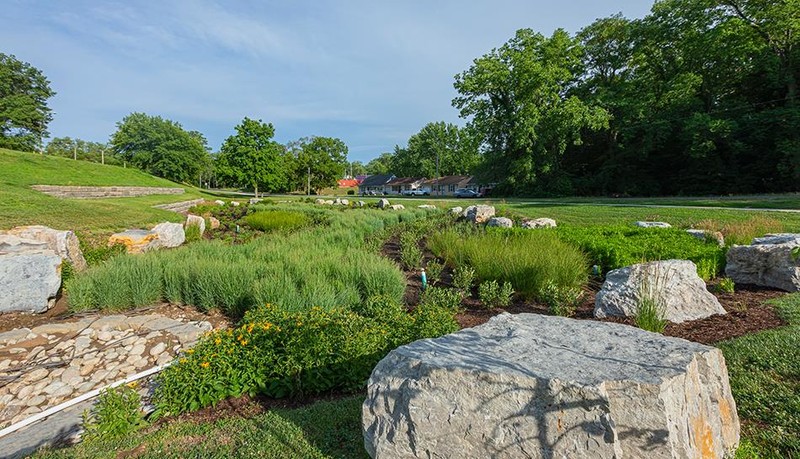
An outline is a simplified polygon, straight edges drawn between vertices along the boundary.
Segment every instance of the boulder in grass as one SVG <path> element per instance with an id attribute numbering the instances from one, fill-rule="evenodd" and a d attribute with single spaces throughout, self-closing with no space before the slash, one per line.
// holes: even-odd
<path id="1" fill-rule="evenodd" d="M 240 206 L 240 202 L 236 201 L 231 201 L 230 204 L 235 207 L 236 207 Z"/>
<path id="2" fill-rule="evenodd" d="M 357 201 L 356 204 L 357 207 L 365 207 L 366 205 L 367 204 L 363 201 Z"/>
<path id="3" fill-rule="evenodd" d="M 186 219 L 185 226 L 186 227 L 193 225 L 199 226 L 200 231 L 200 237 L 204 234 L 206 224 L 204 218 L 200 216 L 189 214 Z"/>
<path id="4" fill-rule="evenodd" d="M 181 245 L 185 242 L 185 232 L 183 226 L 179 223 L 173 223 L 165 222 L 157 225 L 151 230 L 158 235 L 158 238 L 162 247 L 171 248 L 177 247 Z"/>
<path id="5" fill-rule="evenodd" d="M 643 296 L 655 299 L 663 308 L 663 318 L 674 323 L 700 319 L 713 315 L 726 313 L 716 297 L 707 290 L 705 282 L 698 276 L 696 264 L 687 260 L 664 260 L 634 265 L 609 272 L 600 292 L 596 296 L 594 315 L 598 318 L 605 318 L 610 316 L 635 317 Z"/>
<path id="6" fill-rule="evenodd" d="M 81 250 L 78 238 L 73 231 L 65 230 L 58 230 L 39 225 L 27 226 L 16 227 L 0 233 L 13 235 L 23 239 L 38 241 L 46 244 L 49 249 L 53 251 L 63 259 L 68 261 L 76 271 L 82 271 L 87 268 L 87 264 Z"/>
<path id="7" fill-rule="evenodd" d="M 249 200 L 249 204 L 252 205 L 256 204 L 262 201 L 264 199 L 260 198 L 250 198 Z"/>
<path id="8" fill-rule="evenodd" d="M 318 198 L 315 200 L 315 204 L 320 205 L 325 205 L 325 200 L 320 198 Z"/>
<path id="9" fill-rule="evenodd" d="M 538 219 L 528 220 L 524 221 L 521 225 L 522 228 L 530 229 L 549 228 L 554 228 L 557 226 L 556 221 L 550 218 L 536 218 Z"/>
<path id="10" fill-rule="evenodd" d="M 217 218 L 213 217 L 209 217 L 209 222 L 211 230 L 212 229 L 218 229 L 220 226 L 220 222 Z"/>
<path id="11" fill-rule="evenodd" d="M 349 206 L 350 204 L 349 200 L 347 199 L 341 199 L 340 202 L 341 205 L 345 206 Z"/>
<path id="12" fill-rule="evenodd" d="M 398 210 L 403 210 L 405 209 L 404 205 L 400 204 L 397 204 L 389 206 L 389 209 L 397 211 Z"/>
<path id="13" fill-rule="evenodd" d="M 495 215 L 495 209 L 493 206 L 483 205 L 473 205 L 475 206 L 470 206 L 465 209 L 462 215 L 470 222 L 479 224 L 481 223 L 485 223 Z"/>
<path id="14" fill-rule="evenodd" d="M 120 244 L 125 246 L 127 253 L 132 254 L 142 253 L 155 250 L 161 247 L 161 242 L 157 233 L 153 231 L 137 229 L 132 229 L 119 233 L 115 233 L 109 238 L 108 245 L 111 246 Z"/>
<path id="15" fill-rule="evenodd" d="M 720 247 L 724 247 L 725 243 L 723 233 L 716 231 L 705 230 L 699 229 L 687 229 L 686 232 L 696 238 L 705 241 L 710 240 L 714 240 Z"/>
<path id="16" fill-rule="evenodd" d="M 214 203 L 220 206 L 224 206 L 225 204 L 225 202 L 221 200 L 215 200 Z"/>
<path id="17" fill-rule="evenodd" d="M 425 204 L 423 205 L 419 205 L 418 208 L 419 208 L 427 210 L 435 210 L 438 208 L 434 205 Z"/>
<path id="18" fill-rule="evenodd" d="M 419 340 L 391 351 L 374 369 L 367 385 L 367 397 L 362 407 L 362 424 L 366 451 L 374 458 L 454 458 L 473 457 L 518 458 L 722 458 L 734 451 L 739 443 L 740 426 L 723 355 L 717 348 L 655 334 L 624 325 L 533 314 L 500 314 L 482 325 L 435 339 Z"/>
<path id="19" fill-rule="evenodd" d="M 377 204 L 378 208 L 382 209 L 386 208 L 390 206 L 390 202 L 387 199 L 383 198 L 379 200 Z"/>
<path id="20" fill-rule="evenodd" d="M 450 208 L 449 211 L 452 214 L 458 214 L 458 215 L 462 214 L 463 210 L 463 208 L 459 206 L 455 206 L 457 207 Z"/>
<path id="21" fill-rule="evenodd" d="M 800 246 L 800 234 L 770 234 L 760 238 L 755 238 L 752 245 L 743 246 L 735 245 L 730 248 L 726 255 L 726 275 L 738 284 L 749 284 L 775 288 L 791 292 L 800 291 L 800 257 L 795 252 Z"/>
<path id="22" fill-rule="evenodd" d="M 634 223 L 635 226 L 643 228 L 671 228 L 671 224 L 664 222 L 639 221 Z"/>
<path id="23" fill-rule="evenodd" d="M 487 227 L 496 227 L 509 228 L 513 227 L 513 222 L 511 219 L 504 217 L 494 217 L 489 219 L 487 223 Z"/>
<path id="24" fill-rule="evenodd" d="M 0 313 L 15 312 L 31 312 L 38 313 L 45 312 L 55 304 L 55 299 L 61 284 L 61 275 L 62 257 L 54 251 L 48 248 L 48 244 L 44 242 L 21 238 L 11 235 L 0 235 Z"/>

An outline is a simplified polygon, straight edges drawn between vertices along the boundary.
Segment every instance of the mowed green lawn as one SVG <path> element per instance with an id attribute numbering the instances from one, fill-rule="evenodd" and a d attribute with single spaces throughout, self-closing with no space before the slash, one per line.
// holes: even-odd
<path id="1" fill-rule="evenodd" d="M 152 176 L 132 167 L 126 168 L 72 160 L 64 158 L 0 149 L 0 229 L 7 229 L 15 226 L 39 224 L 59 229 L 69 229 L 85 233 L 109 233 L 127 228 L 146 226 L 165 221 L 181 221 L 183 217 L 175 213 L 153 208 L 154 205 L 193 199 L 202 196 L 197 190 Z M 49 185 L 181 187 L 187 192 L 180 195 L 156 195 L 134 198 L 123 198 L 88 200 L 55 198 L 34 190 L 29 187 L 36 184 Z"/>

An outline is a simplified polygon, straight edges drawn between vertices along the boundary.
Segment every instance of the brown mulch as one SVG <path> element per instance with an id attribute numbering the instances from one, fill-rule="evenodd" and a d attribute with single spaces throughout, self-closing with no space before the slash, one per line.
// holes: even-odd
<path id="1" fill-rule="evenodd" d="M 67 323 L 77 321 L 82 318 L 113 314 L 122 314 L 130 316 L 150 314 L 157 314 L 176 319 L 185 319 L 193 321 L 209 321 L 214 328 L 225 328 L 231 324 L 231 320 L 216 310 L 204 313 L 191 306 L 183 306 L 166 303 L 162 303 L 148 307 L 129 310 L 101 312 L 91 311 L 76 313 L 70 312 L 68 308 L 68 299 L 66 295 L 59 295 L 54 307 L 42 314 L 14 313 L 0 314 L 0 332 L 8 331 L 17 328 L 30 328 L 49 323 Z"/>

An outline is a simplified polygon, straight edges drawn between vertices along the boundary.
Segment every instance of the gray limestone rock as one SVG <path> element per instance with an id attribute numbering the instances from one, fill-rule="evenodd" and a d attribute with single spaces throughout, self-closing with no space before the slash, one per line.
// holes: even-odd
<path id="1" fill-rule="evenodd" d="M 638 221 L 634 223 L 635 226 L 645 228 L 671 228 L 671 224 L 664 222 L 658 222 L 642 221 Z"/>
<path id="2" fill-rule="evenodd" d="M 378 208 L 382 209 L 386 208 L 390 206 L 390 202 L 387 199 L 383 198 L 379 200 L 377 204 Z"/>
<path id="3" fill-rule="evenodd" d="M 800 291 L 800 257 L 792 251 L 800 250 L 800 234 L 769 234 L 764 237 L 754 239 L 753 245 L 745 246 L 734 245 L 728 251 L 726 257 L 727 261 L 725 272 L 735 283 L 748 284 L 777 288 L 791 292 Z"/>
<path id="4" fill-rule="evenodd" d="M 185 226 L 187 227 L 191 225 L 196 225 L 199 227 L 201 237 L 204 233 L 206 224 L 204 218 L 200 216 L 189 214 L 186 219 Z"/>
<path id="5" fill-rule="evenodd" d="M 185 232 L 183 226 L 179 223 L 173 223 L 165 222 L 157 225 L 151 230 L 158 235 L 160 243 L 162 247 L 171 248 L 181 246 L 185 241 Z"/>
<path id="6" fill-rule="evenodd" d="M 669 338 L 624 325 L 531 314 L 501 314 L 485 324 L 436 339 L 420 340 L 392 351 L 375 368 L 368 383 L 368 395 L 361 409 L 365 447 L 372 458 L 581 458 L 679 458 L 688 457 L 721 458 L 734 450 L 739 442 L 739 422 L 722 353 L 715 348 L 675 338 Z"/>
<path id="7" fill-rule="evenodd" d="M 80 248 L 79 241 L 77 237 L 73 231 L 65 230 L 56 230 L 45 226 L 37 225 L 32 226 L 26 226 L 16 227 L 2 233 L 13 235 L 23 239 L 33 240 L 45 243 L 50 250 L 52 250 L 64 260 L 69 261 L 75 270 L 82 271 L 87 268 L 87 264 Z"/>
<path id="8" fill-rule="evenodd" d="M 675 323 L 703 318 L 711 315 L 727 313 L 715 296 L 706 290 L 706 285 L 698 275 L 696 265 L 689 260 L 665 260 L 639 264 L 611 271 L 607 275 L 601 290 L 596 296 L 594 316 L 600 318 L 611 316 L 620 316 L 635 317 L 641 297 L 646 296 L 662 301 L 663 318 Z"/>
<path id="9" fill-rule="evenodd" d="M 724 247 L 725 243 L 723 234 L 721 232 L 697 229 L 687 229 L 686 232 L 696 238 L 704 241 L 709 240 L 715 240 L 720 247 Z"/>
<path id="10" fill-rule="evenodd" d="M 470 206 L 465 209 L 462 215 L 464 217 L 469 221 L 473 223 L 484 223 L 486 222 L 495 215 L 495 209 L 493 206 L 483 205 L 476 205 L 474 206 Z"/>
<path id="11" fill-rule="evenodd" d="M 389 209 L 394 210 L 403 210 L 405 209 L 404 205 L 400 204 L 397 204 L 389 206 Z"/>
<path id="12" fill-rule="evenodd" d="M 463 208 L 459 206 L 455 206 L 457 207 L 450 208 L 449 211 L 452 214 L 458 214 L 458 215 L 462 214 L 463 210 Z"/>
<path id="13" fill-rule="evenodd" d="M 528 220 L 524 221 L 520 227 L 528 229 L 549 228 L 554 228 L 557 226 L 556 221 L 550 218 L 536 218 L 538 219 Z"/>
<path id="14" fill-rule="evenodd" d="M 487 223 L 487 227 L 496 227 L 509 228 L 513 227 L 513 222 L 511 219 L 504 217 L 494 217 L 489 219 Z"/>
<path id="15" fill-rule="evenodd" d="M 62 258 L 52 250 L 48 249 L 46 244 L 36 241 L 18 238 L 10 235 L 1 235 L 0 240 L 0 313 L 11 312 L 31 312 L 40 313 L 47 310 L 54 305 L 56 296 L 61 285 L 61 270 Z"/>

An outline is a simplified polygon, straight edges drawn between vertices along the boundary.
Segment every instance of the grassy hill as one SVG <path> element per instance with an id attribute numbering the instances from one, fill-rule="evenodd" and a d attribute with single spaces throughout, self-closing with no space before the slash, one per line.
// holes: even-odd
<path id="1" fill-rule="evenodd" d="M 187 200 L 200 197 L 200 193 L 193 188 L 185 187 L 186 193 L 181 195 L 155 195 L 142 197 L 92 200 L 64 199 L 55 198 L 31 189 L 32 185 L 122 186 L 183 187 L 176 183 L 150 175 L 134 168 L 126 168 L 29 153 L 0 149 L 0 230 L 20 225 L 42 224 L 59 229 L 70 229 L 86 233 L 109 233 L 126 228 L 147 226 L 164 221 L 179 221 L 183 218 L 177 214 L 153 208 L 153 205 Z"/>

